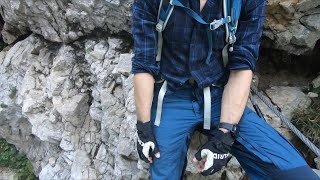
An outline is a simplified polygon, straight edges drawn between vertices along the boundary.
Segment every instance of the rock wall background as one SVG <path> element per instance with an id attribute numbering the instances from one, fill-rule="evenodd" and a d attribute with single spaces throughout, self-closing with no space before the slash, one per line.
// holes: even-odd
<path id="1" fill-rule="evenodd" d="M 16 146 L 32 160 L 35 173 L 41 179 L 148 179 L 148 165 L 140 161 L 135 150 L 135 124 L 136 118 L 133 98 L 132 75 L 130 75 L 132 51 L 132 40 L 130 36 L 132 0 L 54 0 L 50 1 L 40 0 L 1 0 L 0 5 L 0 13 L 5 23 L 0 22 L 0 28 L 3 41 L 9 45 L 0 52 L 0 136 Z M 280 49 L 291 54 L 302 55 L 307 55 L 315 51 L 315 44 L 320 38 L 320 2 L 316 0 L 304 0 L 300 1 L 290 0 L 273 0 L 268 2 L 267 12 L 266 16 L 263 47 Z M 288 87 L 289 84 L 280 84 L 267 87 L 266 96 L 286 115 L 290 118 L 292 112 L 298 108 L 307 108 L 312 101 L 303 91 L 304 87 Z M 201 179 L 240 179 L 244 177 L 244 172 L 234 158 L 225 169 L 211 177 Z M 264 110 L 266 119 L 289 138 L 294 137 L 278 118 L 261 105 Z M 204 139 L 196 133 L 190 147 L 189 157 L 192 157 L 195 151 Z M 188 179 L 200 179 L 198 175 L 194 174 L 193 163 L 189 163 L 187 175 Z"/>

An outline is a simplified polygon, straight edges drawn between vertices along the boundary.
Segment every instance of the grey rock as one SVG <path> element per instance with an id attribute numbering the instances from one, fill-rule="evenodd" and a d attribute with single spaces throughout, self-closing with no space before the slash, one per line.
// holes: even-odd
<path id="1" fill-rule="evenodd" d="M 5 21 L 5 27 L 2 32 L 2 34 L 5 38 L 6 42 L 11 43 L 12 39 L 18 35 L 9 32 L 25 32 L 29 30 L 41 35 L 53 42 L 68 42 L 73 41 L 86 34 L 90 34 L 97 28 L 105 30 L 107 32 L 116 33 L 122 31 L 130 31 L 130 27 L 131 9 L 133 1 L 105 1 L 101 0 L 95 1 L 75 1 L 71 0 L 63 1 L 59 0 L 53 1 L 32 0 L 28 2 L 5 0 L 0 2 L 0 6 L 5 9 L 1 14 Z"/>
<path id="2" fill-rule="evenodd" d="M 320 5 L 320 2 L 318 1 L 307 0 L 303 0 L 303 1 L 298 2 L 296 5 L 298 9 L 298 11 L 299 11 L 303 12 L 311 9 L 312 10 Z"/>
<path id="3" fill-rule="evenodd" d="M 313 169 L 313 170 L 320 178 L 320 170 L 316 169 Z"/>
<path id="4" fill-rule="evenodd" d="M 318 157 L 314 159 L 314 161 L 316 164 L 317 169 L 320 170 L 320 157 Z"/>
<path id="5" fill-rule="evenodd" d="M 254 95 L 253 98 L 256 104 L 258 105 L 262 112 L 265 120 L 269 123 L 272 127 L 277 128 L 281 127 L 282 124 L 280 118 L 271 111 L 258 97 L 259 96 Z M 249 102 L 247 104 L 249 108 L 255 112 L 255 110 L 252 105 L 251 101 L 247 101 Z M 266 96 L 264 95 L 262 96 L 270 102 L 271 102 L 269 98 Z"/>
<path id="6" fill-rule="evenodd" d="M 266 16 L 266 20 L 264 24 L 264 35 L 270 39 L 272 43 L 270 47 L 283 50 L 297 55 L 304 54 L 311 52 L 314 48 L 317 41 L 320 37 L 318 22 L 319 21 L 319 17 L 318 13 L 311 14 L 315 12 L 319 11 L 319 1 L 315 0 L 306 0 L 297 2 L 291 1 L 272 0 L 267 2 Z"/>
<path id="7" fill-rule="evenodd" d="M 234 157 L 232 157 L 228 163 L 227 166 L 235 168 L 240 168 L 241 166 L 237 159 Z"/>
<path id="8" fill-rule="evenodd" d="M 308 29 L 312 31 L 316 31 L 320 29 L 320 15 L 318 14 L 310 14 L 312 15 L 307 15 L 302 17 L 300 20 L 303 25 L 305 25 Z"/>
<path id="9" fill-rule="evenodd" d="M 308 97 L 313 98 L 317 98 L 319 95 L 317 93 L 309 92 L 308 95 Z"/>
<path id="10" fill-rule="evenodd" d="M 107 159 L 108 159 L 106 146 L 103 144 L 101 144 L 101 145 L 96 156 L 96 159 L 102 161 L 106 161 L 107 163 Z"/>
<path id="11" fill-rule="evenodd" d="M 293 132 L 289 129 L 286 127 L 280 127 L 275 129 L 279 132 L 285 137 L 289 140 L 292 141 L 295 136 Z"/>
<path id="12" fill-rule="evenodd" d="M 133 54 L 121 54 L 119 58 L 119 61 L 117 65 L 114 69 L 112 73 L 117 75 L 120 76 L 121 74 L 127 76 L 129 76 L 132 66 L 131 68 L 131 60 L 133 56 Z"/>
<path id="13" fill-rule="evenodd" d="M 305 109 L 310 106 L 311 102 L 311 99 L 301 91 L 301 89 L 297 87 L 277 86 L 266 90 L 267 95 L 269 96 L 273 103 L 277 105 L 281 110 L 281 111 L 288 119 L 292 119 L 292 114 L 295 110 L 300 109 Z"/>
<path id="14" fill-rule="evenodd" d="M 5 180 L 13 180 L 16 178 L 13 178 L 17 175 L 17 171 L 13 169 L 1 167 L 0 170 L 0 179 Z"/>
<path id="15" fill-rule="evenodd" d="M 84 94 L 78 94 L 68 99 L 54 98 L 53 99 L 53 103 L 56 107 L 57 105 L 57 110 L 61 115 L 62 116 L 64 121 L 70 122 L 73 126 L 81 126 L 87 113 L 89 109 L 88 104 L 88 95 Z"/>
<path id="16" fill-rule="evenodd" d="M 55 166 L 56 162 L 56 159 L 52 157 L 53 158 L 49 158 L 49 160 L 48 160 L 50 165 L 53 166 Z"/>
<path id="17" fill-rule="evenodd" d="M 319 88 L 320 86 L 320 74 L 318 77 L 314 79 L 311 83 L 313 89 Z"/>
<path id="18" fill-rule="evenodd" d="M 244 174 L 240 168 L 236 168 L 234 169 L 233 169 L 226 171 L 226 180 L 231 180 L 242 179 L 244 176 Z"/>
<path id="19" fill-rule="evenodd" d="M 78 179 L 89 179 L 89 177 L 90 177 L 88 173 L 89 167 L 91 163 L 91 161 L 88 155 L 85 151 L 80 150 L 76 150 L 78 151 L 75 151 L 74 160 L 72 164 L 71 171 L 71 179 L 77 180 Z"/>

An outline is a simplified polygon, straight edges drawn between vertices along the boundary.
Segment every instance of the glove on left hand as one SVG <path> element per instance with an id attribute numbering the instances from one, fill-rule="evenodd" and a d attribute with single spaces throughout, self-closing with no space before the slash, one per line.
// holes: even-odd
<path id="1" fill-rule="evenodd" d="M 153 131 L 152 131 L 150 122 L 143 123 L 139 121 L 138 121 L 136 126 L 137 128 L 138 138 L 137 149 L 140 159 L 148 163 L 152 163 L 152 157 L 156 156 L 158 159 L 160 156 L 160 155 L 157 143 L 154 136 Z"/>
<path id="2" fill-rule="evenodd" d="M 226 165 L 231 158 L 231 156 L 229 152 L 234 141 L 234 138 L 229 131 L 227 134 L 219 130 L 218 130 L 214 133 L 213 137 L 209 137 L 209 139 L 199 150 L 195 155 L 195 160 L 200 161 L 204 158 L 206 158 L 205 164 L 203 169 L 201 172 L 202 175 L 205 176 L 211 175 L 220 170 L 221 170 L 222 167 Z"/>

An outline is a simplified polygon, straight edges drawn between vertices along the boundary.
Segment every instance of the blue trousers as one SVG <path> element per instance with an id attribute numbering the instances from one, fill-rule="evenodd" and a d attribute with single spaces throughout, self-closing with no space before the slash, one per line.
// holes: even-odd
<path id="1" fill-rule="evenodd" d="M 192 88 L 181 89 L 172 94 L 166 95 L 163 102 L 163 107 L 160 126 L 153 125 L 156 112 L 158 89 L 155 87 L 155 95 L 153 100 L 151 117 L 153 131 L 160 150 L 161 155 L 160 159 L 154 158 L 154 162 L 150 167 L 151 178 L 154 180 L 177 180 L 182 179 L 187 163 L 187 152 L 190 140 L 193 133 L 199 127 L 201 132 L 207 135 L 211 134 L 212 130 L 216 129 L 220 119 L 221 105 L 221 101 L 223 88 L 211 87 L 212 100 L 211 123 L 211 131 L 202 129 L 203 121 L 203 104 L 199 103 Z M 239 124 L 240 132 L 232 147 L 231 154 L 236 157 L 239 162 L 250 178 L 252 180 L 268 179 L 295 180 L 318 180 L 319 178 L 306 163 L 303 157 L 291 143 L 250 109 L 246 108 L 241 119 Z"/>

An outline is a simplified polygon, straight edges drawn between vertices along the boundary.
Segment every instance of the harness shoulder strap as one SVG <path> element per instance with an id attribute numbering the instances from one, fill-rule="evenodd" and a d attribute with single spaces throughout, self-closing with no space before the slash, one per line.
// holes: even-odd
<path id="1" fill-rule="evenodd" d="M 158 33 L 158 37 L 157 50 L 156 62 L 160 62 L 161 60 L 162 49 L 163 43 L 162 30 L 163 32 L 169 19 L 171 15 L 174 8 L 174 6 L 169 3 L 169 0 L 161 0 L 160 3 L 158 11 L 158 15 L 156 29 Z"/>
<path id="2" fill-rule="evenodd" d="M 237 30 L 238 22 L 240 15 L 241 10 L 242 0 L 223 0 L 223 13 L 224 17 L 228 17 L 229 15 L 231 18 L 231 22 L 227 24 L 225 24 L 226 34 L 226 44 L 222 52 L 223 61 L 225 68 L 227 65 L 229 60 L 228 57 L 228 49 L 230 53 L 231 52 L 233 51 L 233 45 L 236 41 L 236 37 L 235 35 Z M 231 45 L 230 49 L 229 46 L 229 45 Z"/>

